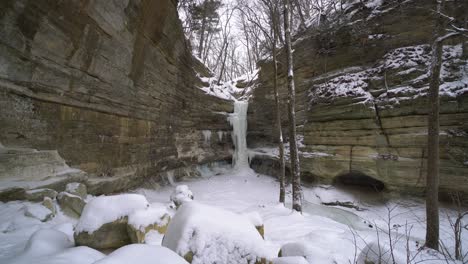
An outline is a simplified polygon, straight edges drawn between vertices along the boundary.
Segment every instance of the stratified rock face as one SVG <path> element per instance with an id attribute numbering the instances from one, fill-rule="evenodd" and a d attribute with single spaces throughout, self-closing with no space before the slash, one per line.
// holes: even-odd
<path id="1" fill-rule="evenodd" d="M 310 31 L 295 42 L 295 77 L 297 88 L 297 113 L 300 144 L 302 175 L 330 183 L 339 176 L 367 175 L 384 183 L 387 189 L 412 192 L 424 190 L 426 171 L 427 114 L 428 67 L 430 60 L 430 48 L 433 20 L 430 10 L 434 9 L 434 1 L 422 0 L 399 4 L 395 1 L 382 1 L 383 5 L 374 9 L 357 4 L 347 11 L 348 20 L 340 24 L 330 25 L 322 29 Z M 441 79 L 441 168 L 440 172 L 441 190 L 447 193 L 458 191 L 468 194 L 468 103 L 467 44 L 460 39 L 451 39 L 444 48 L 444 62 Z M 272 83 L 272 66 L 270 62 L 261 63 L 260 80 L 249 106 L 249 146 L 255 147 L 254 143 L 271 144 L 275 141 L 274 102 Z M 462 17 L 467 3 L 458 2 L 447 5 L 447 12 L 457 18 Z M 280 81 L 280 92 L 283 99 L 283 126 L 287 123 L 285 101 L 287 91 L 283 74 Z M 283 129 L 287 134 L 287 126 Z"/>
<path id="2" fill-rule="evenodd" d="M 90 190 L 94 193 L 112 192 L 138 184 L 143 177 L 157 176 L 160 172 L 202 163 L 230 158 L 232 146 L 230 137 L 205 143 L 202 130 L 231 131 L 223 113 L 232 111 L 231 103 L 206 95 L 194 85 L 201 82 L 196 76 L 192 66 L 192 58 L 186 44 L 176 10 L 175 1 L 168 0 L 116 1 L 45 1 L 7 0 L 0 2 L 0 141 L 4 146 L 27 147 L 42 149 L 56 149 L 69 165 L 98 176 L 105 176 L 101 186 Z M 108 184 L 108 179 L 119 178 L 119 184 Z"/>

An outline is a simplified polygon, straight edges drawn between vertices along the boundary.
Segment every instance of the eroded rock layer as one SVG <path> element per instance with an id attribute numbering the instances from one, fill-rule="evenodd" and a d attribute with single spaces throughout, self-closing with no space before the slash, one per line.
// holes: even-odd
<path id="1" fill-rule="evenodd" d="M 192 58 L 184 37 L 176 9 L 176 1 L 167 0 L 117 1 L 47 1 L 7 0 L 0 2 L 0 142 L 7 147 L 26 147 L 44 150 L 57 150 L 69 166 L 85 170 L 102 185 L 90 190 L 95 193 L 111 192 L 137 185 L 144 177 L 159 176 L 161 172 L 229 158 L 231 154 L 232 144 L 229 137 L 217 139 L 216 131 L 231 131 L 225 113 L 233 110 L 230 102 L 206 95 L 194 85 L 201 82 L 196 75 Z M 205 129 L 212 131 L 213 138 L 207 142 Z"/>
<path id="2" fill-rule="evenodd" d="M 298 130 L 302 139 L 301 152 L 301 166 L 303 177 L 331 183 L 339 176 L 349 176 L 350 181 L 359 175 L 369 176 L 384 183 L 387 189 L 413 193 L 424 190 L 426 172 L 427 112 L 428 66 L 430 62 L 430 46 L 433 28 L 434 0 L 402 1 L 382 1 L 382 6 L 374 7 L 357 4 L 349 8 L 341 19 L 317 29 L 311 30 L 295 42 L 295 77 L 297 88 L 297 106 Z M 445 194 L 468 193 L 468 44 L 460 37 L 446 42 L 441 80 L 441 166 L 440 175 L 441 189 Z M 262 145 L 273 145 L 275 136 L 274 109 L 271 62 L 261 63 L 260 79 L 249 107 L 249 147 L 258 147 L 259 141 L 263 141 Z M 446 12 L 456 18 L 463 20 L 466 1 L 455 1 L 446 6 Z M 280 92 L 283 99 L 283 126 L 287 123 L 286 106 L 286 89 L 283 69 L 281 69 Z M 282 130 L 288 132 L 286 125 Z M 279 64 L 284 67 L 284 61 Z"/>

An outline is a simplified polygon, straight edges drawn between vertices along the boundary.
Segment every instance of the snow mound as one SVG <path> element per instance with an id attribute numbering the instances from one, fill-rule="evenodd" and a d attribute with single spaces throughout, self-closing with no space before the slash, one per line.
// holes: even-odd
<path id="1" fill-rule="evenodd" d="M 374 263 L 389 264 L 393 263 L 391 255 L 391 252 L 389 247 L 385 245 L 379 245 L 379 244 L 375 242 L 370 242 L 372 243 L 367 244 L 361 252 L 358 257 L 357 263 Z M 397 259 L 396 257 L 397 263 L 404 263 L 399 261 L 398 262 L 398 257 Z M 399 256 L 394 256 L 397 257 Z"/>
<path id="2" fill-rule="evenodd" d="M 68 263 L 66 264 L 77 263 L 90 264 L 104 256 L 103 254 L 95 250 L 86 247 L 72 248 L 74 245 L 65 233 L 52 229 L 41 229 L 32 234 L 27 243 L 24 250 L 21 254 L 7 262 L 11 264 L 27 264 L 31 263 L 40 264 L 45 263 L 43 264 Z"/>
<path id="3" fill-rule="evenodd" d="M 121 194 L 123 195 L 105 196 L 101 196 L 94 199 L 87 203 L 77 224 L 75 229 L 75 233 L 87 232 L 91 234 L 103 225 L 114 221 L 129 215 L 138 210 L 146 209 L 149 205 L 148 201 L 143 195 L 135 194 Z"/>
<path id="4" fill-rule="evenodd" d="M 187 185 L 178 185 L 175 189 L 170 198 L 171 200 L 177 207 L 183 204 L 183 203 L 192 201 L 194 198 L 193 194 L 189 189 Z"/>
<path id="5" fill-rule="evenodd" d="M 88 247 L 80 246 L 82 247 L 77 247 L 69 248 L 57 253 L 49 255 L 37 256 L 32 257 L 24 256 L 18 258 L 12 261 L 10 264 L 28 264 L 32 263 L 37 264 L 91 264 L 105 257 L 103 253 Z"/>
<path id="6" fill-rule="evenodd" d="M 293 257 L 282 257 L 274 259 L 273 259 L 272 263 L 275 264 L 309 264 L 309 262 L 303 257 L 295 256 Z"/>
<path id="7" fill-rule="evenodd" d="M 52 229 L 40 229 L 33 234 L 28 241 L 25 247 L 24 254 L 30 256 L 35 256 L 48 255 L 56 253 L 73 246 L 73 244 L 65 233 Z"/>
<path id="8" fill-rule="evenodd" d="M 296 242 L 294 243 L 290 243 L 286 244 L 281 247 L 281 256 L 285 257 L 292 256 L 300 256 L 304 257 L 310 254 L 310 250 L 307 245 L 303 243 Z"/>
<path id="9" fill-rule="evenodd" d="M 168 217 L 163 217 L 168 214 L 167 208 L 162 206 L 155 206 L 151 205 L 151 206 L 145 209 L 136 211 L 130 214 L 128 220 L 128 224 L 134 228 L 143 232 L 145 228 L 150 225 L 157 224 L 158 226 L 162 226 L 167 225 L 168 221 Z"/>
<path id="10" fill-rule="evenodd" d="M 195 202 L 191 202 L 181 206 L 170 223 L 162 244 L 182 256 L 193 254 L 192 264 L 236 263 L 252 263 L 259 259 L 267 257 L 264 241 L 251 222 L 246 217 L 221 209 L 205 205 Z"/>
<path id="11" fill-rule="evenodd" d="M 125 246 L 113 252 L 103 259 L 94 263 L 96 264 L 126 264 L 130 263 L 147 264 L 152 264 L 156 263 L 161 264 L 189 264 L 185 260 L 176 254 L 172 251 L 164 247 L 141 244 L 135 244 L 131 245 Z"/>

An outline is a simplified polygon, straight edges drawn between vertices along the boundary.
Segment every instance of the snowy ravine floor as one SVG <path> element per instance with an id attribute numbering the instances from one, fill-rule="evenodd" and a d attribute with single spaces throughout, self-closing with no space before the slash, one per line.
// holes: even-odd
<path id="1" fill-rule="evenodd" d="M 424 223 L 425 209 L 422 200 L 388 200 L 385 204 L 377 202 L 367 203 L 372 198 L 339 190 L 332 187 L 304 187 L 304 214 L 294 213 L 289 209 L 290 203 L 285 207 L 277 203 L 279 185 L 273 177 L 256 174 L 249 169 L 235 171 L 225 170 L 219 175 L 205 173 L 203 178 L 176 183 L 188 185 L 198 202 L 229 210 L 238 213 L 258 212 L 262 216 L 265 226 L 265 237 L 271 256 L 276 255 L 281 245 L 290 242 L 303 242 L 310 247 L 309 263 L 350 263 L 368 243 L 379 241 L 383 244 L 388 244 L 387 226 L 389 209 L 393 209 L 391 213 L 392 220 L 390 224 L 393 241 L 398 240 L 395 252 L 396 263 L 406 263 L 406 249 L 405 226 L 411 229 L 409 245 L 412 257 L 416 254 L 418 248 L 424 240 L 425 228 Z M 21 253 L 28 239 L 33 232 L 41 228 L 53 228 L 68 234 L 71 240 L 76 220 L 64 216 L 61 212 L 52 220 L 44 223 L 24 216 L 22 207 L 33 204 L 28 202 L 0 203 L 0 262 Z M 135 192 L 145 195 L 150 202 L 167 203 L 175 186 L 165 186 L 156 190 L 144 189 L 135 190 Z M 447 216 L 454 216 L 456 211 L 444 208 L 441 212 L 441 238 L 447 248 L 453 250 L 453 235 Z M 412 264 L 423 258 L 430 260 L 422 263 L 446 263 L 445 260 L 436 260 L 440 256 L 424 250 L 416 256 Z M 349 208 L 324 206 L 321 202 L 352 201 L 363 210 L 359 210 Z M 468 232 L 464 231 L 462 239 L 466 249 L 468 247 Z M 161 237 L 156 237 L 146 242 L 150 244 L 161 244 Z M 375 226 L 382 229 L 377 232 Z"/>
<path id="2" fill-rule="evenodd" d="M 329 186 L 309 187 L 303 187 L 304 195 L 304 211 L 302 215 L 291 211 L 289 203 L 285 207 L 277 202 L 279 185 L 275 178 L 263 175 L 258 175 L 249 169 L 238 171 L 225 171 L 220 175 L 178 183 L 188 185 L 194 195 L 196 201 L 235 212 L 240 213 L 258 212 L 263 218 L 265 226 L 265 239 L 269 245 L 272 255 L 276 255 L 283 244 L 290 242 L 304 242 L 313 249 L 313 254 L 307 259 L 312 263 L 348 263 L 353 261 L 356 249 L 357 255 L 367 244 L 380 240 L 380 244 L 387 244 L 389 239 L 388 232 L 389 211 L 391 219 L 390 223 L 393 241 L 398 240 L 395 252 L 395 257 L 399 263 L 407 263 L 405 227 L 407 228 L 411 238 L 409 245 L 411 252 L 411 258 L 415 257 L 413 264 L 422 258 L 427 259 L 424 263 L 446 263 L 446 260 L 436 260 L 439 256 L 432 256 L 433 252 L 423 251 L 417 255 L 417 250 L 423 243 L 425 235 L 425 209 L 423 200 L 392 200 L 380 203 L 376 202 L 366 203 L 370 198 L 362 198 L 359 194 L 342 191 Z M 447 215 L 454 217 L 457 211 L 444 208 L 441 211 L 441 238 L 446 247 L 452 251 L 454 246 L 453 233 Z M 157 190 L 140 189 L 136 192 L 145 195 L 150 202 L 166 202 L 175 187 L 167 186 Z M 351 201 L 360 207 L 359 211 L 351 208 L 324 206 L 321 202 L 344 202 Z M 462 239 L 466 249 L 468 247 L 468 232 L 464 232 Z M 376 225 L 383 230 L 376 231 Z M 357 248 L 355 247 L 354 238 L 356 239 Z M 288 193 L 289 202 L 291 197 Z"/>

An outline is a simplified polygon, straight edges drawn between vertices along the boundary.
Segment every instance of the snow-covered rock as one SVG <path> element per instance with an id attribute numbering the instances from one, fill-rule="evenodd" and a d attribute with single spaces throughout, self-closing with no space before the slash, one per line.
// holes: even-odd
<path id="1" fill-rule="evenodd" d="M 280 256 L 283 257 L 296 256 L 300 256 L 305 257 L 310 254 L 310 250 L 308 246 L 306 244 L 299 242 L 295 242 L 291 243 L 288 243 L 282 246 L 280 250 Z"/>
<path id="2" fill-rule="evenodd" d="M 43 200 L 46 197 L 48 197 L 52 199 L 55 199 L 57 195 L 57 192 L 54 190 L 46 188 L 40 188 L 42 189 L 37 189 L 29 190 L 25 192 L 25 199 L 31 201 L 39 202 Z"/>
<path id="3" fill-rule="evenodd" d="M 232 263 L 253 263 L 269 257 L 265 247 L 264 241 L 247 217 L 224 210 L 195 202 L 183 204 L 170 222 L 168 229 L 163 241 L 162 245 L 174 251 L 193 264 Z"/>
<path id="4" fill-rule="evenodd" d="M 52 199 L 48 197 L 44 197 L 44 198 L 41 204 L 42 205 L 51 211 L 54 217 L 56 215 L 57 211 L 56 207 Z"/>
<path id="5" fill-rule="evenodd" d="M 181 206 L 183 203 L 187 202 L 191 202 L 194 198 L 193 194 L 189 189 L 187 185 L 178 185 L 175 189 L 170 198 L 171 200 L 176 206 L 177 207 Z"/>
<path id="6" fill-rule="evenodd" d="M 62 192 L 57 196 L 57 200 L 63 212 L 68 215 L 68 216 L 77 218 L 81 215 L 86 203 L 80 196 L 66 192 Z"/>
<path id="7" fill-rule="evenodd" d="M 126 264 L 130 263 L 147 264 L 187 264 L 189 263 L 172 251 L 164 247 L 140 244 L 133 244 L 121 248 L 113 252 L 106 257 L 94 263 L 97 264 Z"/>
<path id="8" fill-rule="evenodd" d="M 101 196 L 93 199 L 86 205 L 80 218 L 76 226 L 74 237 L 77 245 L 83 245 L 98 249 L 117 248 L 131 243 L 127 230 L 128 216 L 136 211 L 145 209 L 150 205 L 143 195 L 133 194 L 121 194 L 123 195 L 105 196 Z"/>
<path id="9" fill-rule="evenodd" d="M 87 194 L 87 190 L 86 185 L 76 182 L 72 182 L 74 183 L 68 183 L 66 186 L 65 192 L 67 192 L 71 194 L 79 196 L 83 199 L 86 199 Z"/>
<path id="10" fill-rule="evenodd" d="M 146 241 L 146 234 L 152 231 L 156 231 L 163 235 L 166 232 L 170 219 L 166 206 L 161 206 L 153 205 L 146 209 L 136 211 L 129 215 L 128 220 L 128 234 L 130 238 L 133 243 L 142 243 Z"/>
<path id="11" fill-rule="evenodd" d="M 367 244 L 358 256 L 357 263 L 362 264 L 372 263 L 389 264 L 393 263 L 391 256 L 391 252 L 389 247 L 388 246 L 380 245 L 379 244 L 375 242 L 370 242 L 372 243 Z"/>
<path id="12" fill-rule="evenodd" d="M 30 217 L 35 218 L 43 222 L 44 222 L 52 218 L 54 214 L 51 210 L 44 206 L 40 204 L 30 204 L 32 205 L 27 205 L 24 210 L 24 215 Z"/>
<path id="13" fill-rule="evenodd" d="M 84 208 L 82 215 L 76 227 L 76 232 L 83 232 L 92 233 L 98 229 L 104 224 L 109 223 L 127 216 L 138 210 L 149 208 L 149 204 L 147 200 L 143 195 L 135 194 L 120 194 L 122 195 L 104 196 L 97 197 L 89 202 Z"/>

